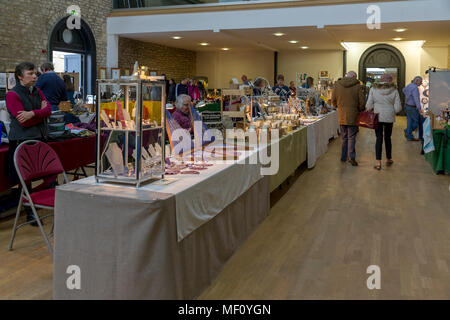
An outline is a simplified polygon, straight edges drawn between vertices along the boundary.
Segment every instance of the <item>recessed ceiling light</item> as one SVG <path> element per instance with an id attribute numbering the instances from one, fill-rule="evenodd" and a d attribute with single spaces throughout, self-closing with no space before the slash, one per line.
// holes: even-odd
<path id="1" fill-rule="evenodd" d="M 172 38 L 176 40 L 182 39 L 182 37 L 178 36 L 173 36 Z"/>
<path id="2" fill-rule="evenodd" d="M 203 42 L 199 44 L 202 46 L 208 46 L 209 44 L 210 43 Z"/>
<path id="3" fill-rule="evenodd" d="M 306 46 L 302 46 L 301 49 L 308 49 L 310 47 Z"/>
<path id="4" fill-rule="evenodd" d="M 393 38 L 393 40 L 398 41 L 402 40 L 404 38 Z"/>
<path id="5" fill-rule="evenodd" d="M 295 44 L 299 42 L 296 40 L 291 40 L 290 39 L 289 43 Z"/>
<path id="6" fill-rule="evenodd" d="M 223 51 L 227 51 L 231 49 L 228 48 L 222 48 Z"/>
<path id="7" fill-rule="evenodd" d="M 273 35 L 278 37 L 286 35 L 283 33 L 277 32 L 279 33 L 273 33 Z"/>
<path id="8" fill-rule="evenodd" d="M 398 29 L 394 29 L 394 31 L 399 32 L 403 32 L 407 30 L 406 28 L 396 28 Z"/>

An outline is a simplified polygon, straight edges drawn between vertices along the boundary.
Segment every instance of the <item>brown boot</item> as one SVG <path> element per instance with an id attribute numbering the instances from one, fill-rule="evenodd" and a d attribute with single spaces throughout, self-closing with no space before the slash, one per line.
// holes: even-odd
<path id="1" fill-rule="evenodd" d="M 351 163 L 352 166 L 358 166 L 358 164 L 355 159 L 350 159 L 348 160 L 350 164 Z"/>

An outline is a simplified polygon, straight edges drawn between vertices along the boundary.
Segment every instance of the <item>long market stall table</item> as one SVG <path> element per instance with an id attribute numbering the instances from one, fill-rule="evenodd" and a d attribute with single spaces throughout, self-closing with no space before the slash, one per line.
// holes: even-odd
<path id="1" fill-rule="evenodd" d="M 260 175 L 260 164 L 239 163 L 218 163 L 197 175 L 184 175 L 167 186 L 158 182 L 145 185 L 138 189 L 128 186 L 96 183 L 94 177 L 83 179 L 57 188 L 55 204 L 54 294 L 54 299 L 191 299 L 197 297 L 211 282 L 228 259 L 269 213 L 269 177 Z M 81 271 L 81 290 L 71 290 L 67 288 L 67 267 L 77 265 Z M 255 156 L 256 150 L 245 157 Z"/>
<path id="2" fill-rule="evenodd" d="M 302 127 L 286 135 L 279 140 L 279 164 L 278 173 L 270 176 L 270 192 L 274 191 L 277 187 L 283 183 L 289 176 L 293 174 L 298 167 L 307 159 L 307 127 Z"/>
<path id="3" fill-rule="evenodd" d="M 440 129 L 442 130 L 433 130 L 433 139 L 435 150 L 426 154 L 425 153 L 425 158 L 431 165 L 435 173 L 441 173 L 450 174 L 450 130 Z M 445 134 L 447 136 L 445 139 Z"/>
<path id="4" fill-rule="evenodd" d="M 94 135 L 90 137 L 82 138 L 76 138 L 53 142 L 49 142 L 49 144 L 55 151 L 58 155 L 66 172 L 78 169 L 78 168 L 86 166 L 95 162 L 95 146 L 96 140 Z M 8 146 L 3 144 L 0 148 L 0 192 L 4 191 L 12 187 L 5 175 L 5 166 L 7 158 Z"/>
<path id="5" fill-rule="evenodd" d="M 339 127 L 337 113 L 335 110 L 324 116 L 318 120 L 307 125 L 307 146 L 308 168 L 314 168 L 316 161 L 321 155 L 325 154 L 328 149 L 328 144 L 330 139 L 338 137 L 338 131 Z"/>

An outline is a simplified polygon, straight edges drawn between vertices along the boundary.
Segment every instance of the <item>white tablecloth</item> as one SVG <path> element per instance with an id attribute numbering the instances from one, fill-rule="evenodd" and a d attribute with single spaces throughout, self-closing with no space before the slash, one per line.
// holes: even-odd
<path id="1" fill-rule="evenodd" d="M 176 218 L 178 241 L 182 240 L 199 227 L 214 217 L 251 187 L 255 183 L 261 179 L 261 166 L 258 164 L 249 164 L 249 158 L 257 152 L 256 148 L 246 153 L 242 152 L 239 160 L 235 163 L 217 163 L 213 166 L 201 171 L 199 175 L 177 175 L 172 178 L 179 179 L 168 185 L 158 185 L 158 182 L 144 185 L 138 189 L 152 192 L 156 192 L 174 195 L 176 203 Z M 94 176 L 88 178 L 75 181 L 72 183 L 95 185 L 99 186 L 103 185 L 114 186 L 119 189 L 124 188 L 134 188 L 133 186 L 96 183 Z M 167 176 L 169 179 L 173 176 Z"/>
<path id="2" fill-rule="evenodd" d="M 316 161 L 319 157 L 327 152 L 329 140 L 330 138 L 334 138 L 338 136 L 338 131 L 339 127 L 337 113 L 335 110 L 317 121 L 307 125 L 307 138 L 308 168 L 314 168 Z"/>

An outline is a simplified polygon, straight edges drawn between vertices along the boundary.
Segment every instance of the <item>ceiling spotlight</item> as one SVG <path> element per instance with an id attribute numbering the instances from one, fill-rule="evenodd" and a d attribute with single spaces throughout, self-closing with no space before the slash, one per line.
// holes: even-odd
<path id="1" fill-rule="evenodd" d="M 291 40 L 290 39 L 289 43 L 295 44 L 299 42 L 296 40 Z"/>
<path id="2" fill-rule="evenodd" d="M 398 41 L 402 40 L 404 38 L 393 38 L 393 40 Z"/>
<path id="3" fill-rule="evenodd" d="M 394 29 L 394 31 L 399 32 L 403 32 L 407 30 L 406 28 L 396 28 L 398 29 Z"/>
<path id="4" fill-rule="evenodd" d="M 220 50 L 227 51 L 231 49 L 228 48 L 223 48 Z"/>
<path id="5" fill-rule="evenodd" d="M 202 46 L 208 46 L 209 44 L 210 43 L 203 42 L 199 44 Z"/>
<path id="6" fill-rule="evenodd" d="M 273 33 L 273 35 L 278 37 L 286 35 L 283 33 L 278 32 L 280 33 Z"/>
<path id="7" fill-rule="evenodd" d="M 178 36 L 173 36 L 172 38 L 176 40 L 182 39 L 182 37 Z"/>
<path id="8" fill-rule="evenodd" d="M 310 47 L 306 46 L 302 46 L 301 49 L 308 49 Z"/>

